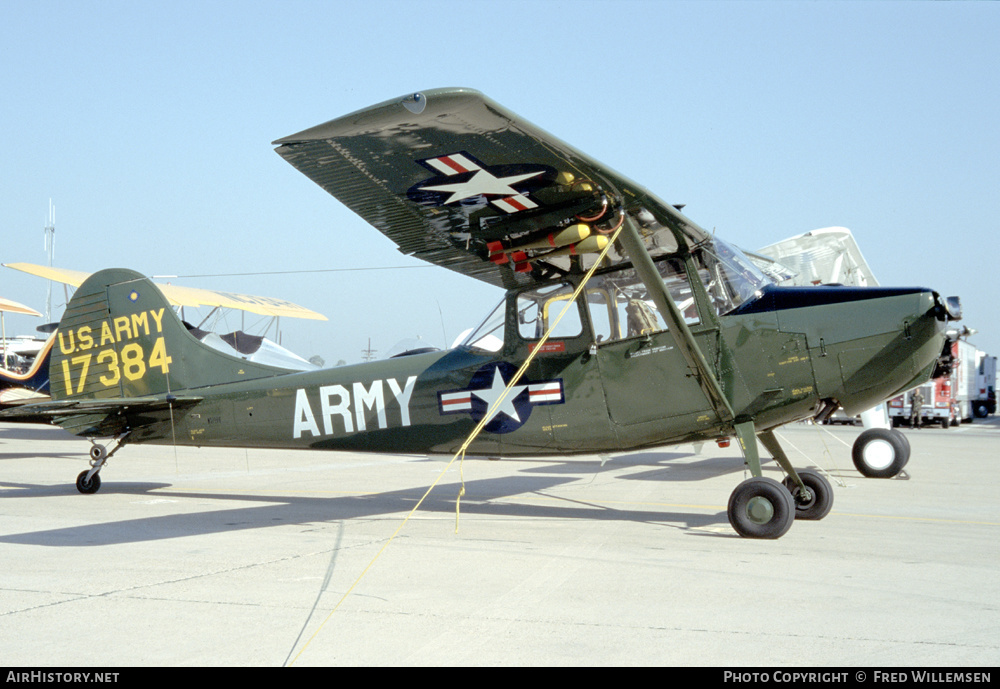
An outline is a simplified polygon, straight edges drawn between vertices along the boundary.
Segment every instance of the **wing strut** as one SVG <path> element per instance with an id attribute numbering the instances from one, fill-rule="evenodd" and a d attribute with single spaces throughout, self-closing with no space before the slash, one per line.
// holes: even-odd
<path id="1" fill-rule="evenodd" d="M 633 223 L 626 218 L 619 238 L 635 269 L 657 307 L 667 321 L 670 332 L 673 336 L 686 362 L 718 417 L 723 424 L 733 424 L 735 415 L 719 383 L 704 357 L 682 315 L 675 304 L 666 287 Z"/>

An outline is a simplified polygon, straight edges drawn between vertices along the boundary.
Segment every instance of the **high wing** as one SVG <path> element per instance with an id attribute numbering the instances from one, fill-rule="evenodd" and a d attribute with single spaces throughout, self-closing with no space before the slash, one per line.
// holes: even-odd
<path id="1" fill-rule="evenodd" d="M 706 232 L 640 186 L 523 119 L 473 89 L 450 88 L 430 90 L 391 100 L 275 141 L 278 154 L 396 243 L 402 252 L 507 289 L 539 282 L 589 267 L 611 233 L 625 217 L 635 224 L 652 256 L 684 250 L 708 237 Z M 608 254 L 613 262 L 627 260 L 617 246 Z"/>
<path id="2" fill-rule="evenodd" d="M 157 285 L 173 306 L 184 306 L 191 307 L 208 306 L 242 310 L 260 315 L 319 320 L 329 320 L 324 315 L 282 299 L 249 295 L 205 289 L 158 283 Z M 3 266 L 55 281 L 78 287 L 91 275 L 85 272 L 37 265 L 28 263 L 8 263 Z"/>

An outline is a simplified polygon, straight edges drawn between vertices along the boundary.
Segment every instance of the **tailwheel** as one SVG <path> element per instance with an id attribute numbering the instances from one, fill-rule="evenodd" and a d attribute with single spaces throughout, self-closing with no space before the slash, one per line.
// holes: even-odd
<path id="1" fill-rule="evenodd" d="M 91 469 L 80 473 L 77 478 L 76 485 L 79 492 L 85 494 L 94 494 L 100 489 L 101 483 L 99 473 L 106 463 L 108 459 L 124 445 L 130 431 L 127 431 L 117 437 L 115 447 L 109 452 L 106 446 L 98 444 L 91 439 L 92 446 L 89 451 Z"/>
<path id="2" fill-rule="evenodd" d="M 80 473 L 76 480 L 76 486 L 79 492 L 85 494 L 92 494 L 97 492 L 101 485 L 101 480 L 99 474 L 109 455 L 106 447 L 92 441 L 92 446 L 89 451 L 91 469 Z"/>
<path id="3" fill-rule="evenodd" d="M 823 518 L 830 512 L 833 502 L 833 492 L 832 487 L 825 477 L 813 470 L 803 469 L 796 472 L 806 489 L 799 487 L 791 476 L 786 476 L 782 483 L 791 494 L 795 507 L 795 519 L 810 520 L 818 520 Z"/>
<path id="4" fill-rule="evenodd" d="M 80 473 L 76 480 L 76 486 L 79 492 L 85 494 L 92 494 L 97 492 L 101 485 L 101 480 L 99 474 L 95 472 L 88 478 L 91 472 L 87 470 Z"/>
<path id="5" fill-rule="evenodd" d="M 858 471 L 867 477 L 880 478 L 891 478 L 899 474 L 908 461 L 910 453 L 909 443 L 901 433 L 893 429 L 872 428 L 865 431 L 856 439 L 852 449 L 852 459 Z"/>
<path id="6" fill-rule="evenodd" d="M 731 525 L 742 537 L 775 539 L 785 534 L 791 526 L 795 518 L 796 508 L 791 494 L 787 488 L 773 479 L 766 477 L 752 477 L 739 484 L 730 497 L 728 508 L 728 514 Z"/>

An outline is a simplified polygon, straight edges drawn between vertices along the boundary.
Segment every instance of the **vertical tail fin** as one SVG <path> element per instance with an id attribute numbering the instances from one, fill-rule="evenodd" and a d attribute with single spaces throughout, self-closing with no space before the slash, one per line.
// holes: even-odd
<path id="1" fill-rule="evenodd" d="M 139 397 L 282 374 L 285 370 L 253 363 L 218 351 L 203 344 L 190 333 L 156 285 L 137 272 L 125 269 L 106 269 L 93 274 L 79 287 L 68 305 L 58 328 L 50 365 L 51 394 L 54 399 Z"/>

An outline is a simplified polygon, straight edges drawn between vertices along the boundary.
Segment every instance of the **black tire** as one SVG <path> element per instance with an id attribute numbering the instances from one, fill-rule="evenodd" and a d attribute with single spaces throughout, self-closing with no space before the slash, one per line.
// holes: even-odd
<path id="1" fill-rule="evenodd" d="M 776 539 L 785 534 L 791 526 L 795 517 L 795 506 L 790 492 L 782 485 L 773 479 L 765 477 L 753 477 L 739 484 L 730 497 L 727 513 L 731 524 L 740 536 L 748 538 Z"/>
<path id="2" fill-rule="evenodd" d="M 94 474 L 89 481 L 87 480 L 88 470 L 80 473 L 76 480 L 76 486 L 79 492 L 85 494 L 91 494 L 95 493 L 100 489 L 101 481 L 99 474 Z"/>
<path id="3" fill-rule="evenodd" d="M 911 452 L 909 440 L 905 434 L 898 430 L 893 430 L 891 431 L 900 441 L 904 448 L 904 457 L 903 466 L 905 467 L 909 460 Z"/>
<path id="4" fill-rule="evenodd" d="M 974 413 L 975 417 L 980 418 L 987 418 L 990 414 L 988 405 L 984 402 L 978 402 L 974 404 Z"/>
<path id="5" fill-rule="evenodd" d="M 782 482 L 792 496 L 795 507 L 795 519 L 810 520 L 819 520 L 827 516 L 833 506 L 833 493 L 832 486 L 824 476 L 813 470 L 804 469 L 796 472 L 808 490 L 808 494 L 804 494 L 789 475 Z"/>
<path id="6" fill-rule="evenodd" d="M 852 447 L 852 459 L 858 471 L 867 477 L 876 478 L 891 478 L 897 475 L 907 463 L 909 458 L 909 449 L 908 442 L 901 438 L 899 432 L 888 429 L 875 428 L 864 431 L 857 439 Z"/>

